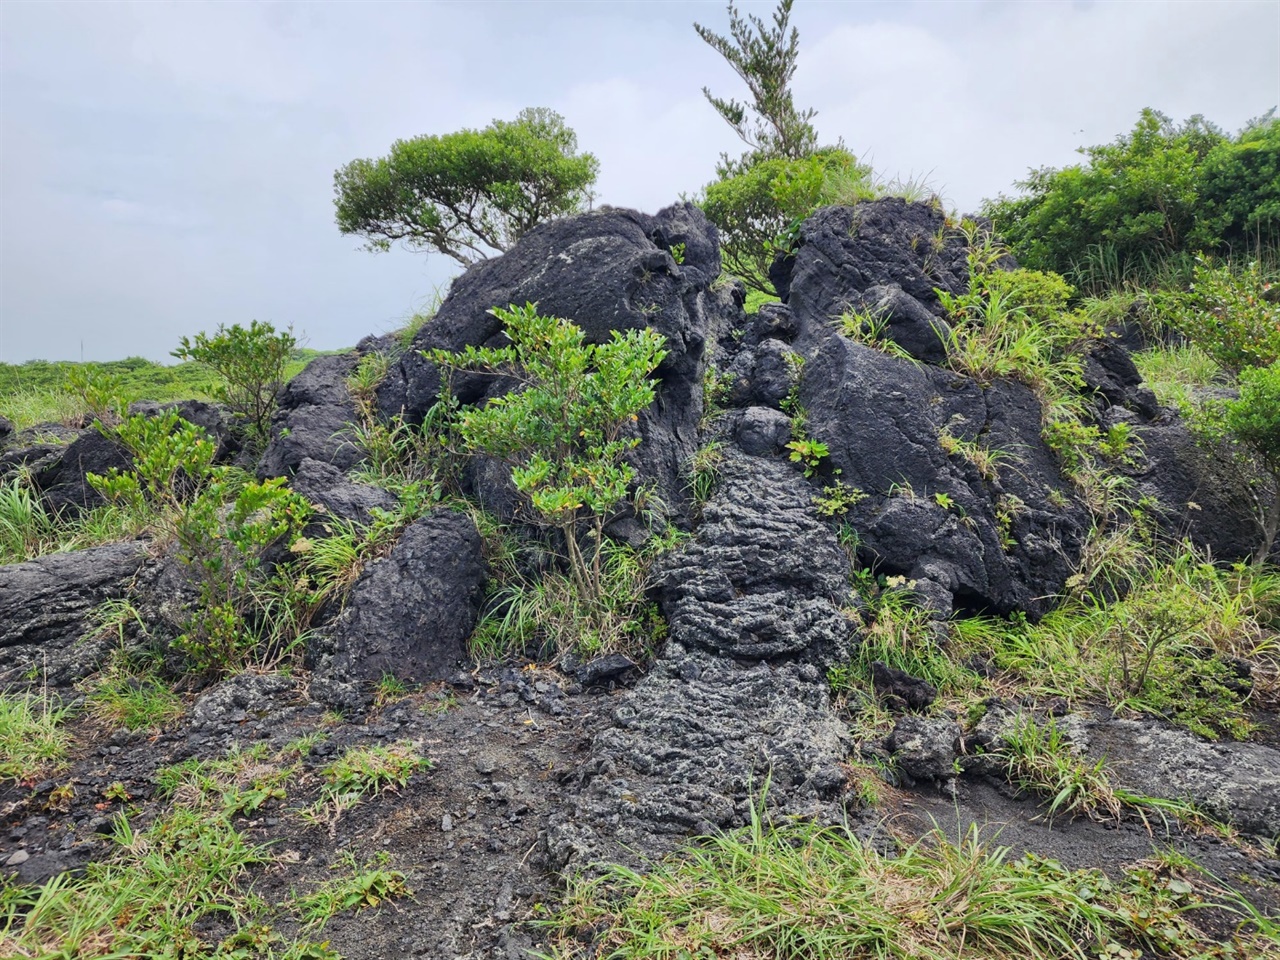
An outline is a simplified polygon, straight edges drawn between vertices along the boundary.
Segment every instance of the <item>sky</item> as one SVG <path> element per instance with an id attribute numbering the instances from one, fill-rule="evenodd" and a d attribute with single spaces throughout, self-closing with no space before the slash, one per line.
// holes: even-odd
<path id="1" fill-rule="evenodd" d="M 182 336 L 255 319 L 290 328 L 314 349 L 337 349 L 402 325 L 459 271 L 450 258 L 400 249 L 372 255 L 334 226 L 333 172 L 353 158 L 382 156 L 397 139 L 485 126 L 534 105 L 559 111 L 600 164 L 596 202 L 656 211 L 710 182 L 718 155 L 745 149 L 700 92 L 744 98 L 742 82 L 692 28 L 694 22 L 728 33 L 724 2 L 633 0 L 302 3 L 134 3 L 3 0 L 0 4 L 0 362 L 140 357 L 166 361 Z M 797 0 L 791 21 L 800 31 L 800 58 L 793 86 L 797 106 L 814 108 L 822 142 L 842 141 L 884 176 L 923 179 L 961 213 L 1014 186 L 1030 168 L 1076 163 L 1078 146 L 1111 141 L 1151 105 L 1178 120 L 1200 113 L 1232 132 L 1280 102 L 1280 0 L 1185 2 L 872 2 Z M 769 18 L 774 3 L 741 2 L 739 9 Z"/>

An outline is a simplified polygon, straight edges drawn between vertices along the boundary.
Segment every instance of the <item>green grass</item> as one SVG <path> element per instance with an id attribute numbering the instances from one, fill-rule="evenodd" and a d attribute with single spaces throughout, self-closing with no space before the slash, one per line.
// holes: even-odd
<path id="1" fill-rule="evenodd" d="M 387 853 L 381 851 L 374 859 L 362 867 L 358 866 L 354 856 L 348 853 L 332 869 L 346 868 L 347 874 L 322 883 L 309 893 L 300 895 L 295 892 L 291 898 L 292 909 L 304 924 L 320 927 L 339 912 L 350 910 L 356 912 L 369 908 L 375 908 L 387 901 L 413 895 L 405 883 L 406 877 L 401 871 L 384 869 L 391 859 Z"/>
<path id="2" fill-rule="evenodd" d="M 471 656 L 482 662 L 499 662 L 521 657 L 551 660 L 570 652 L 585 658 L 619 651 L 635 659 L 647 659 L 665 636 L 665 623 L 653 602 L 646 598 L 652 566 L 658 557 L 675 546 L 675 536 L 654 538 L 640 550 L 606 539 L 601 548 L 601 598 L 599 603 L 584 598 L 568 573 L 552 568 L 531 576 L 525 564 L 525 550 L 494 529 L 490 520 L 489 555 L 492 584 L 485 611 L 469 641 Z"/>
<path id="3" fill-rule="evenodd" d="M 955 656 L 986 655 L 1023 691 L 1066 698 L 1069 702 L 1101 701 L 1120 709 L 1159 715 L 1199 735 L 1245 737 L 1251 729 L 1244 695 L 1224 657 L 1248 659 L 1254 666 L 1250 696 L 1263 702 L 1276 699 L 1280 669 L 1280 572 L 1214 565 L 1188 545 L 1173 556 L 1157 562 L 1147 555 L 1145 569 L 1131 570 L 1121 580 L 1128 589 L 1123 599 L 1108 603 L 1090 592 L 1066 601 L 1034 625 L 1024 619 L 968 618 L 953 622 Z"/>
<path id="4" fill-rule="evenodd" d="M 27 781 L 62 768 L 65 763 L 71 739 L 61 725 L 70 712 L 68 708 L 54 705 L 47 697 L 30 694 L 11 694 L 0 694 L 0 781 L 7 779 Z"/>
<path id="5" fill-rule="evenodd" d="M 91 687 L 87 697 L 90 711 L 100 719 L 131 731 L 160 729 L 184 715 L 183 701 L 170 686 L 153 673 L 144 669 L 130 669 L 124 666 L 114 666 L 97 679 Z"/>
<path id="6" fill-rule="evenodd" d="M 1181 958 L 1204 957 L 1215 942 L 1188 921 L 1188 911 L 1202 900 L 1190 883 L 1169 884 L 1169 875 L 1156 869 L 1136 869 L 1114 884 L 1098 870 L 1069 871 L 1053 861 L 1029 857 L 1014 861 L 1006 849 L 983 843 L 975 829 L 954 841 L 936 831 L 892 853 L 883 853 L 845 829 L 803 824 L 771 829 L 756 812 L 749 829 L 705 839 L 642 874 L 616 866 L 598 878 L 572 881 L 563 908 L 547 921 L 555 960 L 644 958 L 651 960 L 733 957 L 781 960 L 883 960 L 890 957 L 929 960 L 1018 956 L 1034 960 L 1088 960 L 1100 956 L 1126 956 L 1117 949 L 1142 949 L 1149 955 Z M 1260 956 L 1276 926 L 1233 895 L 1215 888 L 1206 893 L 1261 929 L 1242 930 L 1234 937 L 1242 955 Z"/>
<path id="7" fill-rule="evenodd" d="M 250 843 L 223 817 L 210 815 L 208 811 L 179 808 L 139 833 L 121 816 L 114 831 L 115 854 L 106 860 L 88 865 L 82 877 L 70 872 L 59 875 L 38 889 L 21 888 L 7 896 L 7 917 L 0 908 L 0 940 L 15 956 L 108 957 L 198 955 L 200 941 L 194 926 L 204 918 L 232 911 L 241 901 L 235 885 L 249 866 L 266 860 L 265 848 Z"/>
<path id="8" fill-rule="evenodd" d="M 116 848 L 105 860 L 88 864 L 82 872 L 63 872 L 39 887 L 12 884 L 0 889 L 0 956 L 19 958 L 123 960 L 144 957 L 189 958 L 193 960 L 251 957 L 261 960 L 341 960 L 326 944 L 286 940 L 255 916 L 265 905 L 255 903 L 239 889 L 249 870 L 270 860 L 266 846 L 252 843 L 232 825 L 227 815 L 181 805 L 140 831 L 121 815 L 111 836 Z M 210 942 L 204 925 L 218 918 L 239 929 L 221 942 Z"/>
<path id="9" fill-rule="evenodd" d="M 854 657 L 850 662 L 838 666 L 828 675 L 836 695 L 858 690 L 871 690 L 872 666 L 877 661 L 931 683 L 945 700 L 963 699 L 980 692 L 981 677 L 960 665 L 940 643 L 928 611 L 918 606 L 910 590 L 911 582 L 899 577 L 880 584 L 865 579 L 862 588 L 869 617 L 862 640 Z"/>
<path id="10" fill-rule="evenodd" d="M 132 539 L 149 528 L 155 517 L 148 511 L 111 504 L 103 505 L 74 516 L 58 516 L 49 511 L 36 493 L 27 474 L 19 471 L 5 478 L 0 478 L 0 564 L 21 562 L 51 553 L 74 550 Z"/>
<path id="11" fill-rule="evenodd" d="M 163 798 L 172 798 L 185 805 L 207 809 L 219 815 L 228 817 L 254 813 L 270 802 L 286 800 L 288 781 L 300 769 L 296 762 L 285 764 L 286 752 L 271 757 L 265 744 L 257 743 L 245 751 L 234 745 L 225 757 L 217 760 L 198 760 L 193 758 L 157 771 L 156 778 L 157 794 Z"/>
<path id="12" fill-rule="evenodd" d="M 1147 386 L 1151 388 L 1162 405 L 1175 407 L 1185 416 L 1191 415 L 1200 402 L 1199 393 L 1207 388 L 1229 386 L 1216 362 L 1200 349 L 1192 345 L 1161 345 L 1133 354 L 1132 358 Z"/>
<path id="13" fill-rule="evenodd" d="M 1123 807 L 1107 776 L 1104 760 L 1091 761 L 1079 755 L 1052 717 L 1040 722 L 1022 715 L 1004 735 L 1002 750 L 1006 759 L 1009 778 L 1020 789 L 1037 793 L 1049 801 L 1049 820 L 1060 814 L 1071 817 L 1082 815 L 1094 820 L 1118 820 Z"/>
<path id="14" fill-rule="evenodd" d="M 214 375 L 203 365 L 191 362 L 166 365 L 135 357 L 117 361 L 75 363 L 37 360 L 18 365 L 0 363 L 0 412 L 22 429 L 47 421 L 83 427 L 90 404 L 68 383 L 69 374 L 78 373 L 97 383 L 111 386 L 116 394 L 127 403 L 145 399 L 163 402 L 188 399 L 210 399 Z M 298 348 L 286 368 L 286 380 L 294 376 L 322 351 Z"/>
<path id="15" fill-rule="evenodd" d="M 753 288 L 748 288 L 745 300 L 744 309 L 747 314 L 754 314 L 758 312 L 761 306 L 770 303 L 777 303 L 781 302 L 779 297 L 773 294 L 769 294 Z"/>
<path id="16" fill-rule="evenodd" d="M 304 819 L 314 823 L 327 823 L 331 828 L 344 813 L 366 798 L 403 788 L 417 771 L 431 769 L 433 762 L 420 754 L 417 746 L 411 741 L 403 740 L 387 746 L 353 747 L 319 771 L 323 784 L 320 797 L 312 806 L 300 812 Z"/>

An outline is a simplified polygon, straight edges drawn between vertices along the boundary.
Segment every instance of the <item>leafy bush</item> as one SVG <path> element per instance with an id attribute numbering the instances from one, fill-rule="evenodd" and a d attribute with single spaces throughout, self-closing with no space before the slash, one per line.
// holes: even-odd
<path id="1" fill-rule="evenodd" d="M 228 470 L 212 480 L 181 516 L 177 525 L 178 559 L 191 568 L 198 586 L 198 598 L 191 611 L 184 631 L 175 641 L 175 647 L 187 655 L 195 669 L 221 673 L 236 669 L 256 647 L 265 656 L 280 655 L 298 636 L 294 621 L 281 615 L 280 602 L 292 608 L 306 605 L 311 598 L 285 577 L 269 578 L 263 565 L 267 549 L 278 542 L 290 543 L 310 516 L 310 504 L 287 488 L 284 477 L 252 482 Z"/>
<path id="2" fill-rule="evenodd" d="M 1255 563 L 1260 565 L 1268 559 L 1280 526 L 1280 359 L 1264 367 L 1245 370 L 1240 377 L 1240 397 L 1225 404 L 1225 425 L 1236 440 L 1245 445 L 1270 476 L 1273 489 L 1270 505 L 1263 512 L 1263 540 L 1255 556 Z"/>
<path id="3" fill-rule="evenodd" d="M 1139 274 L 1142 280 L 1157 272 L 1161 261 L 1172 254 L 1204 250 L 1276 249 L 1280 236 L 1280 177 L 1280 121 L 1269 115 L 1254 122 L 1233 139 L 1197 115 L 1179 126 L 1157 111 L 1145 109 L 1132 131 L 1111 143 L 1084 148 L 1085 163 L 1060 169 L 1042 168 L 1017 185 L 1027 192 L 1018 198 L 1001 197 L 984 208 L 1024 266 L 1077 274 L 1091 261 L 1109 260 L 1106 279 L 1113 283 Z"/>
<path id="4" fill-rule="evenodd" d="M 1157 298 L 1159 311 L 1169 323 L 1231 374 L 1238 374 L 1247 367 L 1261 367 L 1280 360 L 1280 305 L 1265 298 L 1270 284 L 1264 282 L 1260 265 L 1256 260 L 1240 271 L 1227 264 L 1216 266 L 1205 260 L 1197 260 L 1193 282 L 1188 290 L 1166 293 Z"/>
<path id="5" fill-rule="evenodd" d="M 286 366 L 297 343 L 291 332 L 278 332 L 269 324 L 254 320 L 247 329 L 237 324 L 228 328 L 221 326 L 212 337 L 200 332 L 193 340 L 183 337 L 172 355 L 180 359 L 196 361 L 210 367 L 220 378 L 213 390 L 215 396 L 229 407 L 234 414 L 241 418 L 252 441 L 261 444 L 268 438 L 270 417 L 275 407 L 276 397 L 284 383 Z"/>
<path id="6" fill-rule="evenodd" d="M 268 577 L 263 567 L 266 550 L 279 541 L 291 542 L 308 518 L 311 505 L 288 489 L 284 477 L 255 482 L 237 469 L 213 465 L 214 446 L 204 431 L 170 411 L 156 417 L 131 416 L 114 433 L 133 455 L 133 469 L 124 471 L 113 468 L 107 476 L 87 475 L 89 483 L 111 501 L 134 510 L 153 509 L 161 532 L 177 540 L 177 559 L 191 568 L 199 593 L 183 632 L 174 642 L 196 669 L 221 672 L 239 667 L 248 652 L 265 640 L 272 646 L 289 641 L 296 625 L 290 615 L 310 601 L 300 586 L 283 577 Z"/>
<path id="7" fill-rule="evenodd" d="M 343 234 L 365 237 L 371 250 L 388 250 L 395 241 L 402 241 L 411 249 L 440 251 L 465 266 L 511 247 L 525 232 L 545 220 L 579 211 L 590 197 L 599 165 L 593 154 L 577 154 L 577 137 L 560 115 L 543 107 L 523 110 L 513 122 L 495 120 L 488 128 L 396 141 L 385 158 L 354 160 L 334 174 L 337 225 Z"/>
<path id="8" fill-rule="evenodd" d="M 661 335 L 646 329 L 615 333 L 608 344 L 586 344 L 582 329 L 567 320 L 539 315 L 534 304 L 492 311 L 503 323 L 511 345 L 493 348 L 468 347 L 458 355 L 436 350 L 428 357 L 445 368 L 479 370 L 515 378 L 522 386 L 481 406 L 461 410 L 456 431 L 466 450 L 499 458 L 511 464 L 513 485 L 529 500 L 535 522 L 561 531 L 571 575 L 580 595 L 591 604 L 602 605 L 605 598 L 600 550 L 605 522 L 626 497 L 636 474 L 625 456 L 641 442 L 632 425 L 641 410 L 654 401 L 656 381 L 647 379 L 666 355 Z M 580 523 L 586 521 L 590 541 L 585 550 L 580 540 Z"/>
<path id="9" fill-rule="evenodd" d="M 155 417 L 131 416 L 106 433 L 129 450 L 133 464 L 130 470 L 110 469 L 106 476 L 87 474 L 87 481 L 107 499 L 135 510 L 158 509 L 165 518 L 175 522 L 184 509 L 184 504 L 215 471 L 213 463 L 217 448 L 203 429 L 185 420 L 173 409 Z"/>
<path id="10" fill-rule="evenodd" d="M 787 232 L 821 206 L 840 203 L 849 204 L 875 196 L 870 169 L 842 148 L 828 148 L 800 159 L 776 157 L 745 161 L 706 187 L 701 206 L 708 217 L 720 230 L 721 251 L 725 269 L 756 291 L 772 295 L 774 289 L 768 279 L 768 269 L 776 254 L 788 246 Z"/>

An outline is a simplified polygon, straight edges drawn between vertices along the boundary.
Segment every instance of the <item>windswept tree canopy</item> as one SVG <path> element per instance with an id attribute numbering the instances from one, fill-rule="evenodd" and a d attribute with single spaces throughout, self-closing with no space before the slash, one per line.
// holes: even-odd
<path id="1" fill-rule="evenodd" d="M 496 120 L 486 128 L 396 141 L 385 158 L 355 160 L 335 172 L 335 202 L 338 226 L 343 234 L 364 237 L 370 250 L 387 250 L 397 240 L 416 250 L 437 250 L 466 266 L 510 248 L 527 230 L 546 220 L 580 211 L 590 199 L 599 164 L 593 154 L 577 154 L 577 137 L 560 115 L 544 107 L 524 109 L 513 122 Z"/>

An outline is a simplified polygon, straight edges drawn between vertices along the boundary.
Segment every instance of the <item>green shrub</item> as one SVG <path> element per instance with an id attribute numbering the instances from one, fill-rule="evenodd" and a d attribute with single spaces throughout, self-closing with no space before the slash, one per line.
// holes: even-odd
<path id="1" fill-rule="evenodd" d="M 215 473 L 214 460 L 216 445 L 202 428 L 185 420 L 173 409 L 154 417 L 138 415 L 126 418 L 114 429 L 103 430 L 107 436 L 119 442 L 131 454 L 132 466 L 128 471 L 112 467 L 105 476 L 88 474 L 87 479 L 91 486 L 108 500 L 135 511 L 154 509 L 172 523 L 182 514 L 186 502 Z"/>
<path id="2" fill-rule="evenodd" d="M 838 203 L 849 204 L 876 196 L 869 169 L 844 149 L 829 148 L 802 159 L 768 158 L 745 163 L 706 187 L 701 206 L 708 217 L 719 229 L 724 270 L 741 279 L 751 289 L 771 296 L 774 292 L 767 271 L 777 252 L 788 247 L 788 231 L 823 205 Z"/>
<path id="3" fill-rule="evenodd" d="M 181 516 L 177 525 L 178 559 L 192 570 L 199 595 L 189 614 L 185 629 L 174 641 L 175 647 L 186 655 L 196 669 L 220 674 L 238 669 L 253 650 L 266 657 L 281 655 L 298 639 L 297 608 L 308 605 L 312 597 L 284 574 L 270 577 L 264 567 L 265 551 L 278 542 L 291 543 L 310 516 L 310 504 L 287 488 L 284 477 L 252 482 L 228 470 L 212 480 Z"/>
<path id="4" fill-rule="evenodd" d="M 1165 261 L 1198 251 L 1275 251 L 1280 240 L 1280 177 L 1280 121 L 1268 114 L 1232 138 L 1197 115 L 1179 126 L 1157 111 L 1145 108 L 1133 129 L 1111 143 L 1084 148 L 1085 163 L 1058 169 L 1033 170 L 1018 186 L 1026 192 L 1021 197 L 1001 197 L 983 207 L 1022 264 L 1074 276 L 1078 282 L 1113 286 L 1133 280 L 1145 283 L 1160 277 Z"/>
<path id="5" fill-rule="evenodd" d="M 309 591 L 282 571 L 269 575 L 263 567 L 265 551 L 280 541 L 290 545 L 310 515 L 310 504 L 288 489 L 284 478 L 254 481 L 235 468 L 213 465 L 214 445 L 203 430 L 170 411 L 158 417 L 129 417 L 114 433 L 133 455 L 132 470 L 112 469 L 107 476 L 87 475 L 91 485 L 111 501 L 137 511 L 152 509 L 161 532 L 177 541 L 176 558 L 191 569 L 199 598 L 190 611 L 184 631 L 173 643 L 196 669 L 218 673 L 239 668 L 249 652 L 265 642 L 270 656 L 297 639 L 299 610 L 314 603 Z"/>
<path id="6" fill-rule="evenodd" d="M 511 345 L 497 348 L 468 347 L 459 354 L 436 350 L 428 357 L 445 368 L 478 370 L 514 376 L 523 388 L 458 413 L 457 434 L 466 450 L 499 458 L 510 464 L 513 484 L 530 502 L 533 522 L 561 531 L 570 574 L 581 596 L 590 604 L 604 604 L 601 553 L 604 523 L 627 496 L 636 473 L 625 458 L 640 442 L 633 425 L 639 413 L 655 399 L 656 381 L 648 378 L 665 356 L 662 337 L 649 329 L 615 332 L 608 344 L 586 344 L 582 329 L 567 320 L 539 315 L 534 304 L 492 311 L 503 323 Z M 584 548 L 580 536 L 580 525 L 587 525 L 589 541 Z"/>
<path id="7" fill-rule="evenodd" d="M 1255 563 L 1260 566 L 1268 559 L 1280 525 L 1280 359 L 1264 367 L 1245 370 L 1240 376 L 1240 397 L 1225 404 L 1225 426 L 1237 441 L 1244 444 L 1270 475 L 1273 488 L 1269 506 L 1263 511 L 1263 541 L 1255 554 Z"/>
<path id="8" fill-rule="evenodd" d="M 184 336 L 172 355 L 180 359 L 196 361 L 212 369 L 220 379 L 214 387 L 214 395 L 242 420 L 248 437 L 254 444 L 265 444 L 269 434 L 269 422 L 279 392 L 285 381 L 285 370 L 298 340 L 289 332 L 278 332 L 270 324 L 254 320 L 247 329 L 237 324 L 228 328 L 221 325 L 212 337 L 200 332 L 193 340 Z"/>
<path id="9" fill-rule="evenodd" d="M 1206 260 L 1197 260 L 1193 282 L 1188 290 L 1163 294 L 1157 300 L 1159 310 L 1169 323 L 1231 374 L 1239 374 L 1244 368 L 1265 366 L 1280 359 L 1280 305 L 1267 300 L 1264 295 L 1270 285 L 1264 281 L 1260 265 L 1256 260 L 1241 271 L 1228 264 L 1216 266 Z"/>
<path id="10" fill-rule="evenodd" d="M 71 393 L 77 398 L 85 411 L 85 425 L 94 421 L 110 426 L 116 424 L 123 418 L 127 404 L 123 398 L 123 384 L 118 376 L 86 366 L 78 366 L 67 370 L 66 385 Z"/>

